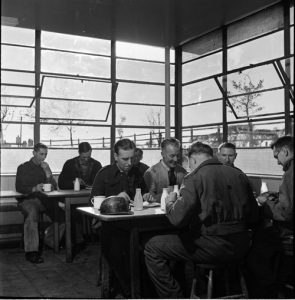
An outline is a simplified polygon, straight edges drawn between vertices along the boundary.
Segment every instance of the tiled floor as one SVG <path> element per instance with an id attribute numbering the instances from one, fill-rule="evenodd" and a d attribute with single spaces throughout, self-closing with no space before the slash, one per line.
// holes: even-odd
<path id="1" fill-rule="evenodd" d="M 43 252 L 44 263 L 36 265 L 26 261 L 24 257 L 23 249 L 17 248 L 0 249 L 0 297 L 16 298 L 18 297 L 33 298 L 31 297 L 40 298 L 98 298 L 100 287 L 97 286 L 97 274 L 98 266 L 99 248 L 97 243 L 91 243 L 75 257 L 73 263 L 65 263 L 65 249 L 57 254 L 48 249 Z"/>

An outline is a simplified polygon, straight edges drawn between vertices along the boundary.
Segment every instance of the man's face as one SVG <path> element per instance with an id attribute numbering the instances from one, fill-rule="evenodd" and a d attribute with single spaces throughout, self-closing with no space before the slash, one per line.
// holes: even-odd
<path id="1" fill-rule="evenodd" d="M 273 155 L 276 160 L 277 158 L 277 161 L 278 165 L 282 165 L 282 166 L 284 165 L 288 158 L 288 152 L 285 147 L 282 147 L 279 151 L 275 146 L 273 149 Z"/>
<path id="2" fill-rule="evenodd" d="M 79 159 L 81 164 L 87 164 L 91 156 L 92 150 L 87 151 L 89 152 L 83 152 L 79 154 Z"/>
<path id="3" fill-rule="evenodd" d="M 142 160 L 142 156 L 139 152 L 135 152 L 133 159 L 133 164 L 136 165 Z"/>
<path id="4" fill-rule="evenodd" d="M 45 161 L 45 160 L 47 156 L 48 150 L 45 148 L 41 148 L 37 151 L 33 151 L 34 161 L 37 165 L 41 165 L 42 162 Z"/>
<path id="5" fill-rule="evenodd" d="M 117 154 L 116 152 L 114 155 L 115 161 L 116 161 L 118 166 L 122 171 L 127 173 L 131 168 L 133 164 L 134 153 L 134 149 L 132 149 L 124 150 L 119 148 L 119 153 Z"/>
<path id="6" fill-rule="evenodd" d="M 180 152 L 180 149 L 174 145 L 168 144 L 162 151 L 161 153 L 163 158 L 163 162 L 170 168 L 172 168 L 176 167 L 178 159 L 178 156 Z"/>
<path id="7" fill-rule="evenodd" d="M 222 149 L 221 147 L 219 154 L 218 152 L 218 157 L 221 163 L 225 164 L 223 165 L 233 166 L 236 158 L 237 154 L 234 149 L 230 148 L 227 148 L 223 147 Z"/>

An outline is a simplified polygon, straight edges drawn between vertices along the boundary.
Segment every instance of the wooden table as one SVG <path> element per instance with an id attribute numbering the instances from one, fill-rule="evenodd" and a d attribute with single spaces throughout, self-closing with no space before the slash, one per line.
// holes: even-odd
<path id="1" fill-rule="evenodd" d="M 76 204 L 87 204 L 91 190 L 82 190 L 78 191 L 70 190 L 55 190 L 57 191 L 45 192 L 47 197 L 56 201 L 56 212 L 58 208 L 58 202 L 64 202 L 65 206 L 65 223 L 66 227 L 65 231 L 66 237 L 66 262 L 72 262 L 72 251 L 71 228 L 71 206 Z M 0 191 L 0 198 L 18 198 L 24 196 L 24 195 L 15 191 L 10 190 L 8 191 Z M 59 244 L 58 223 L 53 219 L 54 225 L 54 251 L 57 252 L 59 251 Z"/>
<path id="2" fill-rule="evenodd" d="M 129 232 L 130 262 L 130 270 L 131 280 L 130 284 L 131 288 L 131 294 L 132 298 L 142 298 L 140 284 L 140 280 L 141 276 L 139 258 L 139 234 L 142 232 L 168 230 L 176 230 L 170 223 L 164 212 L 159 207 L 155 208 L 147 208 L 140 211 L 134 211 L 134 215 L 101 215 L 100 212 L 92 207 L 78 207 L 78 211 L 91 216 L 100 220 L 102 224 L 101 231 L 102 236 L 104 233 L 104 229 L 110 224 L 114 224 L 115 221 L 119 227 Z M 102 278 L 101 294 L 101 298 L 109 298 L 110 293 L 110 288 L 107 274 L 103 274 L 106 270 L 103 265 L 106 261 L 102 255 L 101 260 L 102 270 L 101 274 Z M 103 253 L 104 246 L 102 243 L 102 253 Z"/>

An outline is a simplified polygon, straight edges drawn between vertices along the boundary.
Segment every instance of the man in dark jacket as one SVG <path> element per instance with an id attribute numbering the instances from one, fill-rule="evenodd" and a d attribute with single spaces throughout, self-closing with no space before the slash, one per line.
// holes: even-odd
<path id="1" fill-rule="evenodd" d="M 180 234 L 155 236 L 146 243 L 144 252 L 146 264 L 151 278 L 156 288 L 160 298 L 184 298 L 184 294 L 179 284 L 172 275 L 169 261 L 191 261 L 199 263 L 220 263 L 240 260 L 245 256 L 249 248 L 251 236 L 249 229 L 249 223 L 256 222 L 258 217 L 258 207 L 246 176 L 243 172 L 238 169 L 223 165 L 213 155 L 213 151 L 211 147 L 205 144 L 197 142 L 191 146 L 188 153 L 190 166 L 193 171 L 185 177 L 180 192 L 181 197 L 177 198 L 176 193 L 171 193 L 166 200 L 166 214 L 172 224 L 183 229 Z"/>
<path id="2" fill-rule="evenodd" d="M 40 256 L 39 249 L 39 243 L 38 224 L 40 212 L 44 212 L 53 220 L 55 216 L 60 223 L 64 222 L 64 213 L 59 207 L 57 217 L 54 212 L 55 206 L 54 201 L 49 201 L 45 193 L 43 193 L 43 185 L 46 183 L 51 183 L 53 189 L 57 190 L 57 185 L 52 175 L 52 172 L 49 166 L 45 161 L 48 150 L 47 146 L 41 143 L 37 143 L 34 147 L 33 156 L 30 160 L 20 165 L 17 170 L 16 179 L 16 191 L 24 194 L 24 198 L 18 199 L 21 208 L 25 216 L 24 227 L 24 241 L 25 255 L 26 259 L 32 263 L 38 264 L 43 262 L 43 258 Z"/>
<path id="3" fill-rule="evenodd" d="M 80 183 L 80 188 L 91 187 L 97 172 L 103 167 L 100 162 L 92 158 L 91 157 L 92 150 L 91 145 L 87 142 L 82 142 L 79 145 L 78 153 L 79 151 L 79 156 L 66 161 L 64 165 L 61 173 L 58 179 L 58 184 L 60 189 L 73 189 L 74 185 L 75 178 L 78 178 Z"/>

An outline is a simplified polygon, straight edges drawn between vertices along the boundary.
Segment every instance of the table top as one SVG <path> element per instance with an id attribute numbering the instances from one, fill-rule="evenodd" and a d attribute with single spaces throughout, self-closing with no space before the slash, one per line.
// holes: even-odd
<path id="1" fill-rule="evenodd" d="M 44 192 L 49 198 L 60 197 L 73 197 L 86 196 L 90 195 L 91 191 L 92 190 L 88 190 L 84 189 L 79 191 L 69 190 L 57 190 L 49 192 Z M 23 196 L 23 194 L 15 191 L 13 190 L 2 190 L 4 191 L 0 191 L 0 198 L 15 198 Z"/>
<path id="2" fill-rule="evenodd" d="M 130 210 L 134 213 L 133 214 L 127 215 L 102 215 L 99 210 L 93 207 L 78 207 L 77 210 L 81 212 L 89 215 L 95 218 L 97 218 L 103 221 L 113 221 L 131 219 L 138 219 L 155 217 L 164 216 L 167 214 L 159 208 L 160 207 L 150 208 L 145 208 L 142 210 L 138 211 L 134 211 L 134 207 Z"/>

